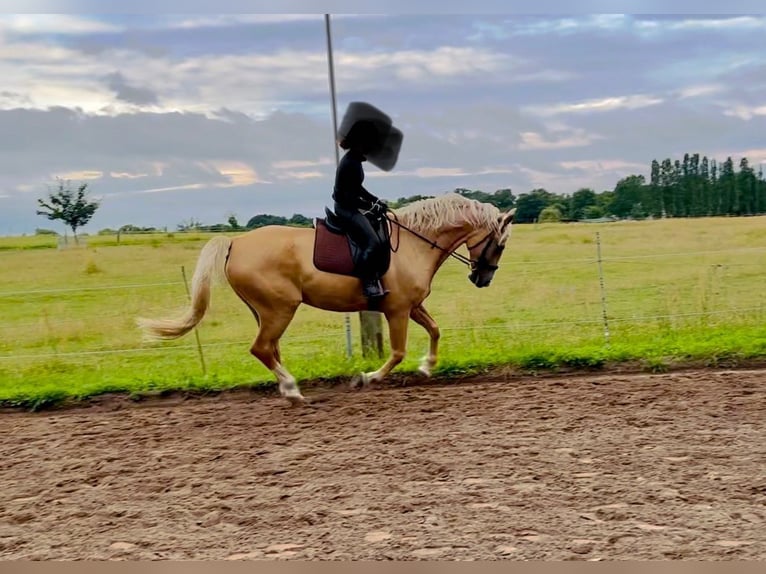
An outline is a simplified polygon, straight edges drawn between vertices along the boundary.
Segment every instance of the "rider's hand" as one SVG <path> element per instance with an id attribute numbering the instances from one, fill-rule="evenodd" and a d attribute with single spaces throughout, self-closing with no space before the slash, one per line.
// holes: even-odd
<path id="1" fill-rule="evenodd" d="M 374 201 L 376 202 L 373 202 L 369 209 L 369 213 L 376 216 L 382 214 L 383 212 L 382 207 L 378 201 Z"/>

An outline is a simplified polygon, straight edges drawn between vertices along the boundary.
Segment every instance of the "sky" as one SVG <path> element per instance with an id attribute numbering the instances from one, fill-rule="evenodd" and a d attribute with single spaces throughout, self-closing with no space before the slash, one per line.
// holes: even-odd
<path id="1" fill-rule="evenodd" d="M 753 166 L 766 165 L 766 16 L 596 14 L 532 16 L 503 14 L 337 15 L 331 21 L 339 122 L 350 101 L 367 101 L 386 112 L 405 136 L 397 165 L 389 173 L 365 163 L 366 188 L 386 200 L 415 194 L 438 195 L 460 187 L 487 191 L 510 187 L 516 195 L 540 188 L 565 195 L 584 187 L 600 191 L 613 188 L 619 179 L 633 173 L 648 176 L 650 161 L 696 153 L 718 159 L 747 157 Z M 101 205 L 85 232 L 128 224 L 173 229 L 192 220 L 207 224 L 225 222 L 233 214 L 241 224 L 258 213 L 317 216 L 331 203 L 335 156 L 324 16 L 320 14 L 200 14 L 166 15 L 4 14 L 0 22 L 0 235 L 31 233 L 38 227 L 63 231 L 63 226 L 36 214 L 37 203 L 61 177 L 75 185 L 85 181 Z"/>

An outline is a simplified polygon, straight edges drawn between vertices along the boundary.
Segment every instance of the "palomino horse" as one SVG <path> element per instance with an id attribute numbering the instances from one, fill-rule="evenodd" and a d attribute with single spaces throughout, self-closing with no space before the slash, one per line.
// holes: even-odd
<path id="1" fill-rule="evenodd" d="M 137 319 L 140 326 L 154 339 L 174 339 L 189 333 L 202 319 L 210 303 L 212 278 L 226 279 L 233 290 L 253 312 L 260 327 L 250 351 L 276 376 L 281 395 L 294 404 L 303 403 L 304 399 L 294 378 L 281 363 L 279 341 L 301 303 L 325 310 L 340 312 L 354 312 L 369 308 L 357 278 L 317 270 L 312 259 L 315 229 L 268 225 L 234 237 L 214 237 L 202 248 L 192 280 L 191 304 L 181 317 L 170 319 Z M 471 266 L 470 281 L 478 287 L 487 287 L 492 280 L 510 232 L 515 208 L 503 214 L 494 205 L 479 202 L 454 193 L 422 200 L 389 212 L 394 249 L 389 268 L 381 282 L 390 292 L 379 305 L 388 323 L 391 351 L 390 357 L 377 371 L 361 374 L 362 386 L 380 381 L 404 359 L 409 318 L 424 327 L 430 337 L 429 350 L 419 369 L 428 377 L 437 362 L 439 327 L 422 304 L 431 292 L 432 278 L 448 256 L 454 256 Z M 454 253 L 461 245 L 466 245 L 469 257 Z"/>

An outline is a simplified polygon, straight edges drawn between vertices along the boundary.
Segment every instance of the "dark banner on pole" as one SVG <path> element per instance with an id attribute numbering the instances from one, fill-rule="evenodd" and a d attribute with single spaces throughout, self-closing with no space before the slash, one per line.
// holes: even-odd
<path id="1" fill-rule="evenodd" d="M 390 117 L 378 108 L 368 103 L 358 101 L 349 103 L 338 131 L 338 140 L 344 148 L 355 142 L 363 147 L 368 161 L 384 171 L 390 171 L 396 165 L 403 140 L 403 133 L 394 126 Z"/>

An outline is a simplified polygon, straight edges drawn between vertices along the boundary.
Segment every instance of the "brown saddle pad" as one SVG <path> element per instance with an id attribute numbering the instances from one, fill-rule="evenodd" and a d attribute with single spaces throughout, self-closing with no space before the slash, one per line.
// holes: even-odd
<path id="1" fill-rule="evenodd" d="M 313 259 L 315 267 L 322 271 L 344 275 L 355 276 L 350 244 L 347 236 L 330 231 L 322 218 L 317 218 L 315 228 L 315 238 Z"/>

